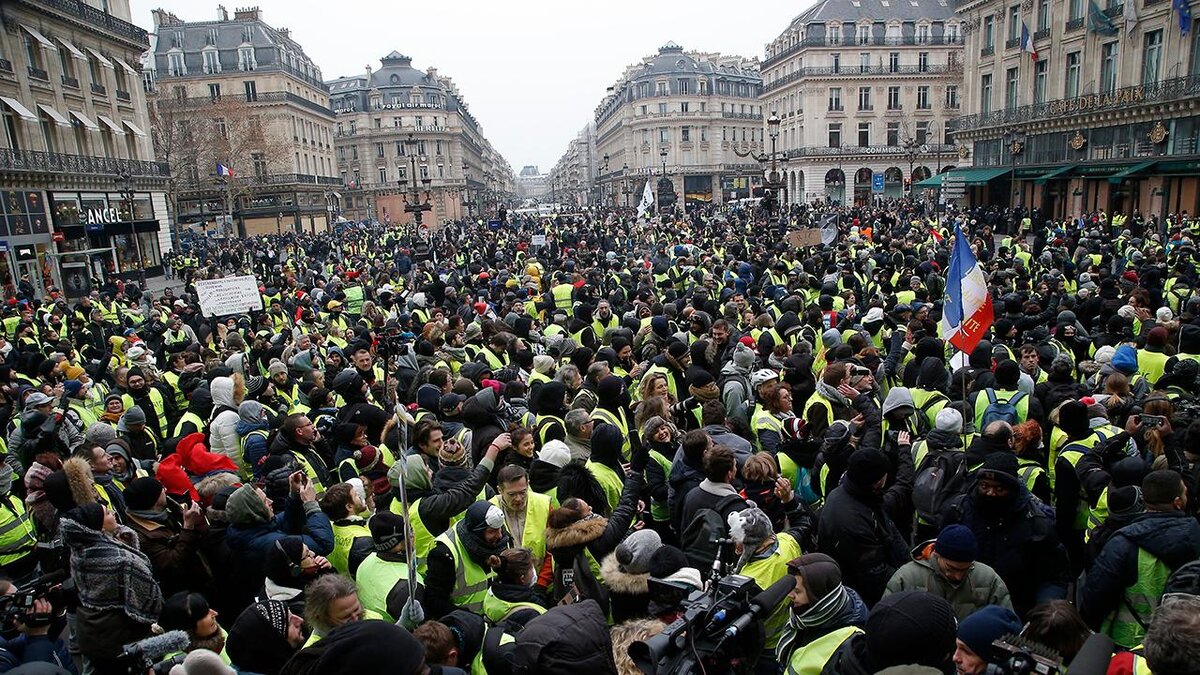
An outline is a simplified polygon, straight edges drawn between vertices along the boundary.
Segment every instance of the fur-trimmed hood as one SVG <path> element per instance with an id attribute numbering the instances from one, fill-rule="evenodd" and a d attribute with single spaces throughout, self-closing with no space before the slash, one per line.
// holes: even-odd
<path id="1" fill-rule="evenodd" d="M 91 469 L 86 460 L 78 457 L 71 457 L 64 462 L 63 470 L 68 480 L 72 498 L 77 507 L 96 501 L 96 491 Z"/>
<path id="2" fill-rule="evenodd" d="M 605 557 L 601 565 L 600 575 L 603 582 L 612 592 L 629 595 L 648 595 L 648 583 L 650 576 L 649 572 L 641 574 L 632 574 L 621 570 L 614 551 Z"/>
<path id="3" fill-rule="evenodd" d="M 546 532 L 546 545 L 549 550 L 585 545 L 599 538 L 606 529 L 608 521 L 603 516 L 589 519 L 579 520 L 561 528 L 547 527 Z"/>

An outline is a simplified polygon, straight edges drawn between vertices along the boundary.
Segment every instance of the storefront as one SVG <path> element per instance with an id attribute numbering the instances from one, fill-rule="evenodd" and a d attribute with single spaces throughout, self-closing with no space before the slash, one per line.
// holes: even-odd
<path id="1" fill-rule="evenodd" d="M 41 191 L 5 190 L 0 193 L 0 283 L 6 291 L 13 289 L 16 282 L 22 275 L 27 275 L 37 295 L 42 295 L 47 287 L 58 284 L 57 270 L 53 264 L 51 236 L 46 204 L 46 193 Z"/>
<path id="2" fill-rule="evenodd" d="M 134 192 L 132 201 L 117 193 L 56 192 L 50 195 L 52 217 L 56 233 L 62 234 L 58 246 L 59 265 L 63 272 L 65 290 L 71 295 L 86 291 L 86 285 L 81 282 L 80 275 L 85 274 L 100 281 L 115 276 L 124 279 L 136 279 L 143 274 L 147 277 L 162 276 L 162 253 L 160 247 L 160 227 L 151 193 Z"/>

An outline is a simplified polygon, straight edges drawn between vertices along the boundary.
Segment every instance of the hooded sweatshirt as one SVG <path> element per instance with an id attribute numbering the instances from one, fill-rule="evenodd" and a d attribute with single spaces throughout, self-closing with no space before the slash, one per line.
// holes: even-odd
<path id="1" fill-rule="evenodd" d="M 235 383 L 231 377 L 218 377 L 213 380 L 210 387 L 213 403 L 213 416 L 209 426 L 211 451 L 228 457 L 239 467 L 239 473 L 248 474 L 248 466 L 242 456 L 237 428 L 240 417 L 238 411 L 239 401 L 235 401 Z"/>

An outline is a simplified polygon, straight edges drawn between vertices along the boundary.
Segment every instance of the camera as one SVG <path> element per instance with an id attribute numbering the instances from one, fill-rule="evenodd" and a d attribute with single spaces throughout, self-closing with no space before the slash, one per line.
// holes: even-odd
<path id="1" fill-rule="evenodd" d="M 10 626 L 17 620 L 29 626 L 42 626 L 50 624 L 53 615 L 37 615 L 32 613 L 35 603 L 38 599 L 48 600 L 53 607 L 62 607 L 61 582 L 68 577 L 66 571 L 56 571 L 42 576 L 16 589 L 13 593 L 0 596 L 0 624 Z"/>
<path id="2" fill-rule="evenodd" d="M 985 671 L 985 675 L 1059 675 L 1064 672 L 1063 660 L 1055 651 L 1038 643 L 1009 633 L 992 642 L 992 646 L 998 653 L 1006 655 L 1003 661 L 997 664 L 989 664 Z"/>
<path id="3" fill-rule="evenodd" d="M 749 577 L 734 574 L 726 576 L 713 583 L 709 589 L 692 592 L 683 603 L 683 614 L 659 634 L 646 640 L 633 643 L 629 648 L 629 655 L 640 671 L 649 675 L 681 675 L 698 672 L 714 675 L 724 673 L 749 673 L 753 671 L 766 639 L 762 620 L 772 612 L 794 587 L 794 580 L 788 575 L 764 591 Z M 677 587 L 668 583 L 667 593 Z M 665 583 L 651 580 L 652 585 Z"/>

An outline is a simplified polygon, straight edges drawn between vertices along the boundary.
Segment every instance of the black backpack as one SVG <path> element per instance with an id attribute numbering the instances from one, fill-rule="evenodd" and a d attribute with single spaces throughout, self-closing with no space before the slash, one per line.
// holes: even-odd
<path id="1" fill-rule="evenodd" d="M 726 495 L 713 508 L 702 508 L 696 511 L 690 522 L 686 524 L 680 538 L 681 547 L 687 556 L 690 565 L 705 574 L 711 567 L 721 553 L 721 547 L 719 540 L 728 537 L 728 525 L 722 513 L 732 505 L 744 501 L 741 495 Z"/>
<path id="2" fill-rule="evenodd" d="M 926 523 L 937 523 L 944 505 L 965 490 L 968 470 L 964 452 L 958 449 L 942 450 L 930 449 L 916 470 L 913 486 L 912 499 L 917 516 Z"/>
<path id="3" fill-rule="evenodd" d="M 936 392 L 928 398 L 923 405 L 918 408 L 915 423 L 917 436 L 922 437 L 926 436 L 933 430 L 934 426 L 929 422 L 928 413 L 933 407 L 942 402 L 949 404 L 949 400 L 947 396 L 939 392 Z"/>

